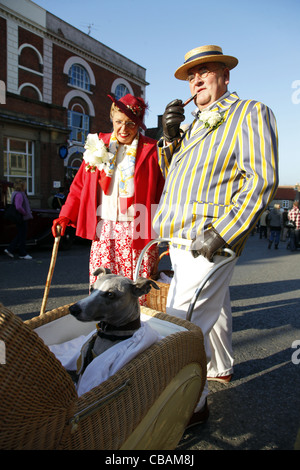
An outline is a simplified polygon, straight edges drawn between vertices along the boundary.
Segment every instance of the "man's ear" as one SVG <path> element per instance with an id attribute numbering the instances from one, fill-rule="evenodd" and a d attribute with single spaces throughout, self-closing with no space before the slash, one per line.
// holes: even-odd
<path id="1" fill-rule="evenodd" d="M 226 85 L 227 86 L 228 86 L 230 79 L 230 73 L 229 68 L 226 67 L 223 72 L 224 72 L 224 82 Z"/>

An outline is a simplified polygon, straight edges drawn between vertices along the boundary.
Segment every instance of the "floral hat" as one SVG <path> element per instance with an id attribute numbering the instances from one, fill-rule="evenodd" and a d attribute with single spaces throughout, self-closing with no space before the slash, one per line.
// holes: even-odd
<path id="1" fill-rule="evenodd" d="M 140 97 L 136 97 L 128 93 L 119 100 L 118 100 L 112 95 L 107 95 L 115 104 L 120 110 L 122 112 L 140 127 L 145 130 L 146 128 L 143 122 L 145 111 L 148 107 L 144 100 Z"/>

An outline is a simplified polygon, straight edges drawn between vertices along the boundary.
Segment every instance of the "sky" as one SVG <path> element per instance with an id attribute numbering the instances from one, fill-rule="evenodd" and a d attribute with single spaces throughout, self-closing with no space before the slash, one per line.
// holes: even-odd
<path id="1" fill-rule="evenodd" d="M 229 90 L 237 92 L 241 99 L 254 99 L 262 102 L 271 108 L 275 115 L 277 122 L 279 139 L 279 185 L 294 185 L 300 182 L 300 0 L 217 0 L 202 2 L 198 0 L 151 0 L 147 2 L 140 0 L 62 0 L 34 0 L 38 5 L 82 31 L 138 64 L 146 69 L 146 80 L 149 84 L 146 89 L 146 97 L 149 107 L 145 120 L 147 128 L 157 127 L 157 116 L 163 114 L 166 105 L 175 98 L 186 100 L 190 95 L 188 82 L 175 79 L 174 71 L 183 64 L 185 53 L 196 47 L 212 44 L 221 46 L 224 54 L 232 55 L 238 58 L 240 64 L 230 74 Z M 192 103 L 185 107 L 186 124 L 192 122 L 191 112 L 196 108 Z"/>

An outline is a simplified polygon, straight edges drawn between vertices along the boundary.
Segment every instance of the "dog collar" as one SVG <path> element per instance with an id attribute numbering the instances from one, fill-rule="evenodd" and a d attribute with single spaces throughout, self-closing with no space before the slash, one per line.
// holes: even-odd
<path id="1" fill-rule="evenodd" d="M 102 331 L 98 331 L 97 336 L 104 339 L 107 339 L 114 342 L 117 341 L 125 340 L 131 338 L 133 334 L 125 336 L 122 335 L 118 336 L 116 335 L 103 333 Z"/>
<path id="2" fill-rule="evenodd" d="M 104 321 L 100 321 L 97 325 L 97 329 L 103 331 L 101 332 L 118 331 L 126 331 L 139 329 L 141 325 L 140 319 L 138 316 L 138 318 L 129 323 L 125 325 L 115 326 L 108 323 Z"/>
<path id="3" fill-rule="evenodd" d="M 117 327 L 115 326 L 105 322 L 106 321 L 100 321 L 96 326 L 98 331 L 97 335 L 101 338 L 110 339 L 108 340 L 114 341 L 123 340 L 131 338 L 136 330 L 141 327 L 140 318 L 137 318 L 137 319 L 123 326 L 124 325 Z M 126 335 L 116 335 L 109 333 L 115 331 L 120 331 L 120 330 L 125 332 L 128 331 L 132 331 L 131 334 Z"/>

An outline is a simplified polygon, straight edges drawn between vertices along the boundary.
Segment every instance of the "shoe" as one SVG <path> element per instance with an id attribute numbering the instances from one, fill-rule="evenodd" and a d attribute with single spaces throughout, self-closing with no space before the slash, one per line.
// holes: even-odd
<path id="1" fill-rule="evenodd" d="M 4 251 L 4 253 L 6 253 L 10 258 L 14 258 L 14 254 L 10 253 L 6 248 Z"/>
<path id="2" fill-rule="evenodd" d="M 221 383 L 229 383 L 231 381 L 233 373 L 228 375 L 222 376 L 211 377 L 207 377 L 207 380 L 210 381 L 215 381 Z"/>
<path id="3" fill-rule="evenodd" d="M 192 418 L 191 416 L 190 420 L 187 425 L 186 428 L 187 429 L 194 426 L 198 425 L 203 424 L 208 420 L 209 416 L 209 409 L 207 403 L 207 398 L 204 405 L 198 412 L 193 413 Z"/>
<path id="4" fill-rule="evenodd" d="M 32 258 L 33 257 L 27 254 L 26 256 L 19 256 L 19 259 L 31 260 Z"/>

